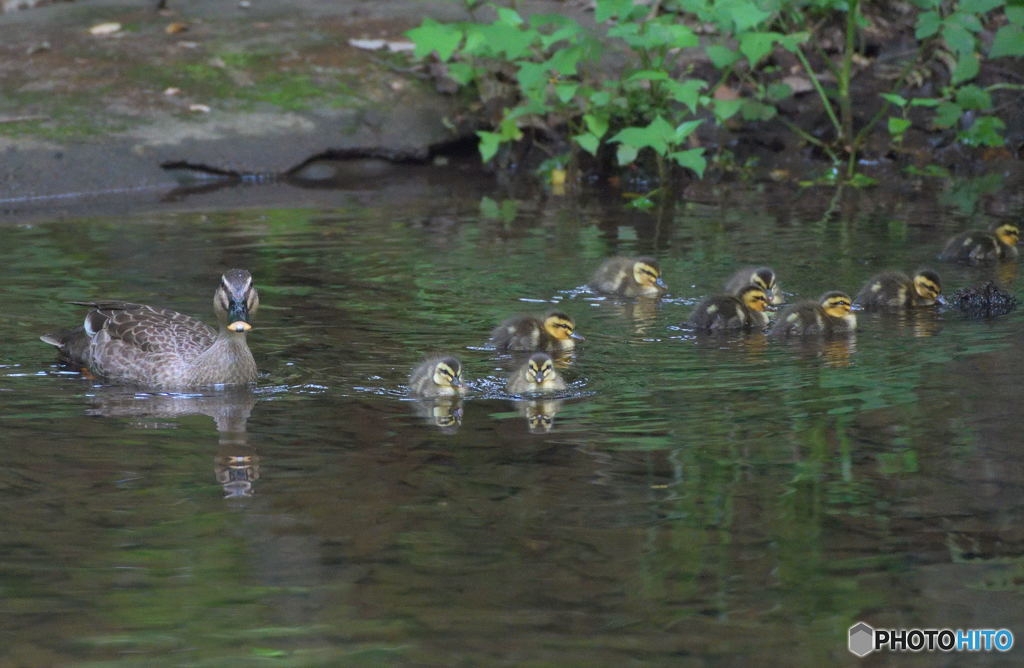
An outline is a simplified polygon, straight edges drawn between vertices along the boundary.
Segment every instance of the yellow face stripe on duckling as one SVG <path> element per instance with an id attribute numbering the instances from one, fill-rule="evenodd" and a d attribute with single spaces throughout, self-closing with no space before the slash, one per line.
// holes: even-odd
<path id="1" fill-rule="evenodd" d="M 742 293 L 742 300 L 745 306 L 751 310 L 761 312 L 765 311 L 770 305 L 770 301 L 765 290 L 758 288 L 756 289 L 748 289 Z"/>
<path id="2" fill-rule="evenodd" d="M 454 369 L 446 362 L 441 361 L 437 365 L 434 371 L 433 380 L 436 385 L 444 387 L 449 386 L 458 387 L 461 383 L 461 368 Z"/>
<path id="3" fill-rule="evenodd" d="M 1003 244 L 1010 246 L 1016 246 L 1019 240 L 1019 227 L 1013 224 L 1008 223 L 998 227 L 995 231 L 996 235 Z"/>
<path id="4" fill-rule="evenodd" d="M 655 286 L 660 278 L 661 274 L 660 270 L 656 267 L 646 262 L 636 262 L 633 267 L 634 279 L 638 284 L 646 286 Z"/>
<path id="5" fill-rule="evenodd" d="M 541 384 L 553 376 L 555 372 L 552 360 L 549 357 L 539 362 L 535 359 L 530 359 L 527 370 L 527 380 L 532 383 Z"/>
<path id="6" fill-rule="evenodd" d="M 916 274 L 913 279 L 914 289 L 921 298 L 930 299 L 935 300 L 941 293 L 941 287 L 939 283 L 930 276 L 923 274 Z"/>
<path id="7" fill-rule="evenodd" d="M 562 314 L 551 314 L 544 320 L 544 327 L 547 332 L 556 339 L 563 340 L 572 337 L 575 330 L 574 322 L 566 316 Z"/>
<path id="8" fill-rule="evenodd" d="M 833 296 L 824 300 L 822 304 L 822 309 L 830 316 L 838 318 L 842 318 L 848 315 L 851 311 L 852 304 L 849 298 L 844 296 Z"/>

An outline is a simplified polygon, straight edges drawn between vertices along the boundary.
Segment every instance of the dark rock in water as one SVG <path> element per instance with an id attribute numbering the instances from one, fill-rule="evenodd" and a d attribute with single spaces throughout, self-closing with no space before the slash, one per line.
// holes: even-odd
<path id="1" fill-rule="evenodd" d="M 970 318 L 975 319 L 987 319 L 1007 314 L 1015 308 L 1017 300 L 1014 295 L 1002 290 L 990 281 L 979 287 L 962 288 L 955 291 L 952 299 L 953 305 Z"/>

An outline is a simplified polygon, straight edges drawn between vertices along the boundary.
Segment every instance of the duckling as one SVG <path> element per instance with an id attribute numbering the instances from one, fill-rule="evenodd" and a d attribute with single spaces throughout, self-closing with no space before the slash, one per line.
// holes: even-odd
<path id="1" fill-rule="evenodd" d="M 421 397 L 457 396 L 465 394 L 465 387 L 463 383 L 461 362 L 456 357 L 433 357 L 427 359 L 414 369 L 409 379 L 409 387 L 414 394 Z"/>
<path id="2" fill-rule="evenodd" d="M 1006 222 L 1002 223 L 996 222 L 991 226 L 989 231 L 972 230 L 957 235 L 948 240 L 938 259 L 948 261 L 953 261 L 971 264 L 991 263 L 1000 260 L 1015 260 L 1019 255 L 1017 247 L 1020 231 L 1018 224 Z"/>
<path id="3" fill-rule="evenodd" d="M 554 311 L 547 314 L 543 320 L 532 316 L 517 316 L 506 320 L 492 331 L 491 339 L 498 350 L 510 350 L 533 351 L 543 350 L 556 351 L 564 351 L 573 349 L 577 340 L 582 341 L 584 337 L 576 333 L 574 321 L 565 313 Z"/>
<path id="4" fill-rule="evenodd" d="M 759 287 L 750 285 L 741 289 L 737 296 L 723 295 L 711 297 L 699 304 L 690 317 L 689 324 L 698 329 L 708 330 L 764 328 L 768 323 L 768 318 L 764 311 L 771 308 L 767 291 Z"/>
<path id="5" fill-rule="evenodd" d="M 771 304 L 778 305 L 783 303 L 784 299 L 777 281 L 775 272 L 771 268 L 765 267 L 748 267 L 738 271 L 725 283 L 725 291 L 730 294 L 737 295 L 744 287 L 751 285 L 761 288 L 769 296 Z"/>
<path id="6" fill-rule="evenodd" d="M 615 257 L 607 259 L 596 271 L 588 286 L 596 292 L 627 297 L 657 297 L 666 292 L 668 288 L 662 279 L 659 265 L 655 259 L 648 257 L 629 258 L 625 257 Z"/>
<path id="7" fill-rule="evenodd" d="M 776 336 L 801 335 L 825 335 L 853 331 L 856 327 L 856 316 L 851 313 L 852 300 L 847 294 L 837 291 L 831 291 L 822 295 L 817 302 L 805 301 L 794 304 L 783 311 L 769 333 Z"/>
<path id="8" fill-rule="evenodd" d="M 555 369 L 551 356 L 546 353 L 534 353 L 525 364 L 520 367 L 510 376 L 507 387 L 508 392 L 515 394 L 542 392 L 552 392 L 566 389 L 567 385 Z"/>
<path id="9" fill-rule="evenodd" d="M 856 297 L 856 303 L 868 307 L 898 307 L 931 306 L 941 299 L 941 280 L 936 272 L 924 268 L 915 272 L 912 279 L 900 271 L 888 271 L 877 274 L 868 281 Z"/>

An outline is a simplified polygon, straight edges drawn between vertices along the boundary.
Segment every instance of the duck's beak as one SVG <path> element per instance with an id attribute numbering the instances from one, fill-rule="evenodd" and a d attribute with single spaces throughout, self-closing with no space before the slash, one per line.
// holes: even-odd
<path id="1" fill-rule="evenodd" d="M 570 338 L 581 341 L 587 340 L 583 336 L 575 332 L 574 332 L 570 334 Z"/>
<path id="2" fill-rule="evenodd" d="M 247 332 L 253 328 L 249 320 L 249 314 L 244 300 L 231 300 L 228 315 L 228 329 L 232 331 L 240 333 Z"/>
<path id="3" fill-rule="evenodd" d="M 659 288 L 663 290 L 667 290 L 668 289 L 666 284 L 663 279 L 659 276 L 655 281 L 655 285 Z"/>
<path id="4" fill-rule="evenodd" d="M 934 301 L 938 304 L 944 306 L 948 303 L 947 302 L 944 296 L 940 294 L 935 297 Z"/>
<path id="5" fill-rule="evenodd" d="M 543 383 L 544 379 L 544 373 L 542 370 L 538 370 L 535 374 L 535 378 L 537 383 L 539 384 Z"/>
<path id="6" fill-rule="evenodd" d="M 456 388 L 460 387 L 464 384 L 463 383 L 462 379 L 458 377 L 455 377 L 451 379 L 450 384 L 452 387 L 456 387 Z"/>

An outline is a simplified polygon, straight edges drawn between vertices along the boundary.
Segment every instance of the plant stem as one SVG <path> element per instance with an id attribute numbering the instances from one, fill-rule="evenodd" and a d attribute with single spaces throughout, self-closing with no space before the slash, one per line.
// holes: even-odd
<path id="1" fill-rule="evenodd" d="M 852 73 L 852 63 L 857 22 L 857 15 L 859 11 L 859 0 L 850 0 L 847 15 L 843 58 L 839 81 L 839 99 L 842 123 L 841 141 L 847 151 L 852 153 L 856 150 L 852 144 L 853 134 L 852 102 L 850 94 L 850 85 Z"/>
<path id="2" fill-rule="evenodd" d="M 822 101 L 825 110 L 837 134 L 842 136 L 842 126 L 837 118 L 832 104 L 822 86 L 816 74 L 812 68 L 801 48 L 797 46 L 794 51 L 808 75 L 817 93 Z"/>
<path id="3" fill-rule="evenodd" d="M 786 119 L 778 115 L 778 120 L 784 124 L 788 129 L 796 134 L 809 143 L 823 150 L 829 157 L 833 163 L 839 163 L 839 158 L 829 145 L 813 136 Z"/>

